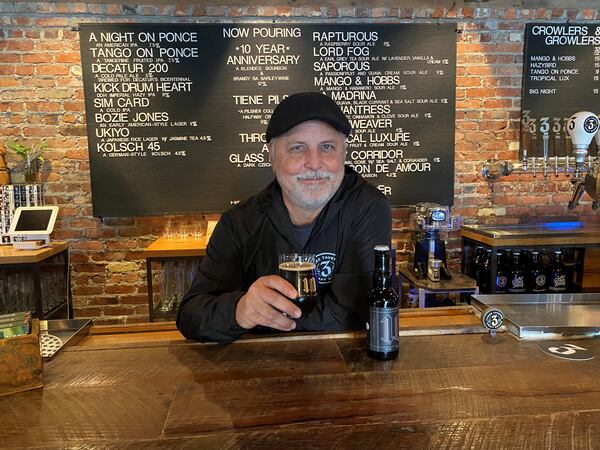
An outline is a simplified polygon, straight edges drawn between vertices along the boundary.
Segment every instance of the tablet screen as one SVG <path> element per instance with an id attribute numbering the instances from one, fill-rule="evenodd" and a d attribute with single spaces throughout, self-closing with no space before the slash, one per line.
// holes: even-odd
<path id="1" fill-rule="evenodd" d="M 14 229 L 15 232 L 34 231 L 46 232 L 53 211 L 49 209 L 40 209 L 36 210 L 22 210 Z"/>

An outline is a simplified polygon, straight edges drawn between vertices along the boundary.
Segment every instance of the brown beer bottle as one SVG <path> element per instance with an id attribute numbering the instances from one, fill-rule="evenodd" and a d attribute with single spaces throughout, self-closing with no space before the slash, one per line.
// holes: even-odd
<path id="1" fill-rule="evenodd" d="M 399 351 L 399 299 L 397 294 L 391 286 L 392 280 L 390 268 L 390 250 L 388 245 L 377 245 L 374 250 L 375 258 L 375 265 L 372 289 L 367 293 L 369 313 L 367 325 L 367 352 L 370 357 L 380 360 L 389 360 L 397 358 Z"/>
<path id="2" fill-rule="evenodd" d="M 548 288 L 550 292 L 565 292 L 567 288 L 566 278 L 566 272 L 563 265 L 562 258 L 562 250 L 555 250 L 549 269 L 549 284 Z"/>

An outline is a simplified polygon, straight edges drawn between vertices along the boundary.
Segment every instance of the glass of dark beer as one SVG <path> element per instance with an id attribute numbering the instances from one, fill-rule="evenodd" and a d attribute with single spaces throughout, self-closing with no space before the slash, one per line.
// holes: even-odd
<path id="1" fill-rule="evenodd" d="M 308 316 L 312 311 L 318 300 L 317 287 L 317 279 L 315 257 L 313 254 L 305 254 L 291 253 L 289 254 L 279 254 L 279 260 L 278 275 L 287 280 L 298 291 L 298 297 L 289 299 L 300 308 L 302 312 L 302 317 Z"/>

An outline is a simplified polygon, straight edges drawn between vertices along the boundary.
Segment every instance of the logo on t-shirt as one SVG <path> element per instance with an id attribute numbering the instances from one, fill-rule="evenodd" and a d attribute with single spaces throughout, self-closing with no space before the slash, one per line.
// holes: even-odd
<path id="1" fill-rule="evenodd" d="M 316 267 L 318 278 L 319 284 L 328 284 L 332 282 L 335 268 L 336 255 L 334 253 L 324 252 L 316 255 Z"/>

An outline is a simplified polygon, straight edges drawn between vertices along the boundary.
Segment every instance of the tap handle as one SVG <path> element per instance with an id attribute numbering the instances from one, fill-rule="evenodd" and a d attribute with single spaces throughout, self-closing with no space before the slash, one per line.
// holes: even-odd
<path id="1" fill-rule="evenodd" d="M 583 194 L 585 191 L 585 187 L 584 180 L 582 179 L 578 179 L 580 180 L 575 181 L 574 188 L 574 192 L 572 198 L 569 202 L 568 205 L 568 209 L 571 210 L 575 208 L 579 203 Z"/>

